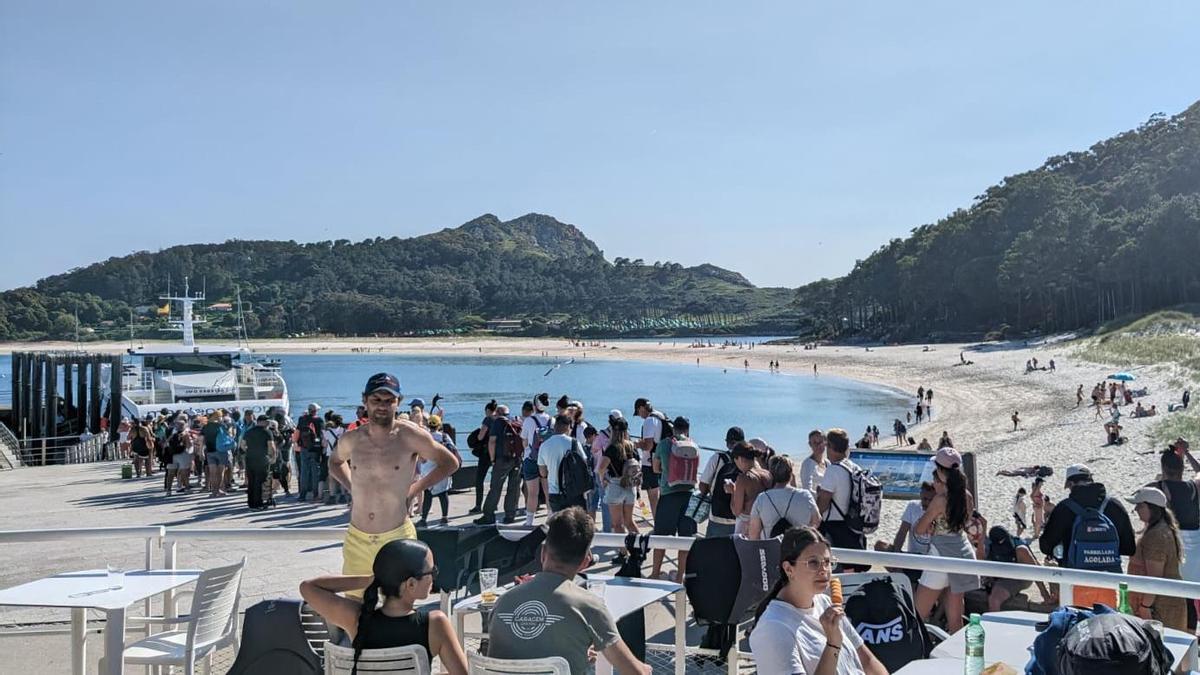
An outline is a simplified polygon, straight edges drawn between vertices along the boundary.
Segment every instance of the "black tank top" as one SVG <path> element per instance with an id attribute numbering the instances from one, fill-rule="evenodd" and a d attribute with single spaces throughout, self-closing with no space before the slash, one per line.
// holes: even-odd
<path id="1" fill-rule="evenodd" d="M 133 453 L 142 456 L 149 456 L 149 448 L 146 440 L 140 433 L 133 438 L 131 445 L 131 449 Z"/>
<path id="2" fill-rule="evenodd" d="M 359 628 L 364 649 L 381 649 L 418 644 L 425 648 L 426 652 L 430 653 L 429 638 L 429 617 L 427 612 L 417 611 L 401 617 L 390 617 L 378 612 L 373 615 L 371 619 Z M 431 661 L 434 655 L 428 654 Z"/>
<path id="3" fill-rule="evenodd" d="M 1178 521 L 1181 530 L 1200 530 L 1200 499 L 1194 482 L 1190 481 L 1160 480 L 1159 485 L 1167 495 L 1170 508 Z"/>

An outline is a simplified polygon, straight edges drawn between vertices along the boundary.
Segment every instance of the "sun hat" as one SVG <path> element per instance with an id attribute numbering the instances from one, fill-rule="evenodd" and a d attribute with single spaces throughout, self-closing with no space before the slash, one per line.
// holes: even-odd
<path id="1" fill-rule="evenodd" d="M 950 469 L 962 466 L 962 456 L 957 450 L 949 446 L 945 446 L 938 450 L 934 458 L 935 463 L 940 467 L 944 469 Z"/>
<path id="2" fill-rule="evenodd" d="M 1131 504 L 1148 503 L 1163 508 L 1167 508 L 1167 497 L 1160 489 L 1152 487 L 1144 487 L 1137 490 L 1132 497 L 1125 499 Z"/>
<path id="3" fill-rule="evenodd" d="M 363 391 L 363 395 L 367 396 L 378 391 L 385 391 L 399 398 L 401 395 L 399 378 L 394 375 L 389 373 L 377 373 L 369 378 Z"/>
<path id="4" fill-rule="evenodd" d="M 1066 469 L 1065 476 L 1064 487 L 1069 486 L 1069 483 L 1075 479 L 1081 477 L 1085 477 L 1089 478 L 1093 475 L 1091 470 L 1086 464 L 1073 464 Z"/>

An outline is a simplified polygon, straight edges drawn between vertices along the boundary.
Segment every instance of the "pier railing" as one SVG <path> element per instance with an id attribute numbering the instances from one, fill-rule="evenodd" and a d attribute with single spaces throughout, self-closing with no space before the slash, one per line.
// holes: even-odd
<path id="1" fill-rule="evenodd" d="M 18 455 L 21 464 L 26 467 L 67 464 L 91 463 L 116 459 L 116 443 L 106 440 L 107 434 L 100 434 L 81 441 L 79 436 L 64 436 L 21 439 L 18 444 Z"/>
<path id="2" fill-rule="evenodd" d="M 1151 577 L 1043 566 L 899 553 L 836 548 L 831 551 L 841 562 L 861 565 L 934 571 L 1059 584 L 1061 605 L 1072 604 L 1074 586 L 1082 586 L 1115 589 L 1124 582 L 1131 591 L 1193 599 L 1200 598 L 1200 583 Z M 178 528 L 151 526 L 74 529 L 0 530 L 0 544 L 60 542 L 120 538 L 143 541 L 146 569 L 154 569 L 155 549 L 161 550 L 161 569 L 176 569 L 179 562 L 176 544 L 180 541 L 213 540 L 227 542 L 243 540 L 261 543 L 268 540 L 338 542 L 345 536 L 345 529 L 337 527 L 282 528 Z M 695 538 L 650 536 L 650 548 L 680 551 L 689 550 Z M 600 547 L 619 547 L 624 545 L 625 535 L 612 533 L 597 533 L 594 544 Z M 686 596 L 681 592 L 677 594 L 676 621 L 686 621 Z M 728 658 L 730 673 L 737 673 L 737 661 L 751 656 L 731 650 Z M 504 529 L 499 532 L 509 538 L 523 536 L 528 530 Z M 647 646 L 683 653 L 684 644 Z M 165 611 L 173 609 L 173 594 L 169 592 L 162 595 Z M 676 659 L 676 673 L 682 673 L 684 659 Z M 443 610 L 449 608 L 449 595 L 443 594 L 442 601 Z M 714 654 L 709 650 L 690 650 Z M 1197 664 L 1184 664 L 1194 669 Z"/>

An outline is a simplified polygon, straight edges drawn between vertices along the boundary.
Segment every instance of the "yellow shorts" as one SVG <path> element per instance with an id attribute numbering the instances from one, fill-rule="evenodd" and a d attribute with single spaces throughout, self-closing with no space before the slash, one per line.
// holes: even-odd
<path id="1" fill-rule="evenodd" d="M 402 539 L 417 539 L 416 529 L 410 518 L 400 527 L 387 532 L 375 534 L 365 533 L 351 525 L 348 528 L 343 545 L 343 564 L 342 573 L 349 576 L 372 575 L 374 560 L 379 550 L 389 542 Z M 354 591 L 346 594 L 355 597 L 361 597 L 363 591 Z"/>

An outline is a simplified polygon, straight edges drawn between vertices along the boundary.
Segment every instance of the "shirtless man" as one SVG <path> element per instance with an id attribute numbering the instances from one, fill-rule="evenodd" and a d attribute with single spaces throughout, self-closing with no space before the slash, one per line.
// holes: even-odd
<path id="1" fill-rule="evenodd" d="M 409 421 L 396 419 L 396 412 L 401 399 L 399 380 L 394 374 L 380 373 L 369 378 L 363 393 L 363 400 L 370 422 L 344 434 L 329 461 L 329 474 L 349 491 L 352 498 L 351 519 L 343 547 L 343 575 L 371 575 L 376 554 L 383 545 L 396 539 L 416 539 L 417 532 L 408 515 L 411 500 L 456 471 L 459 466 L 459 459 L 424 429 Z M 418 458 L 433 462 L 437 466 L 432 472 L 416 480 L 416 462 Z"/>

